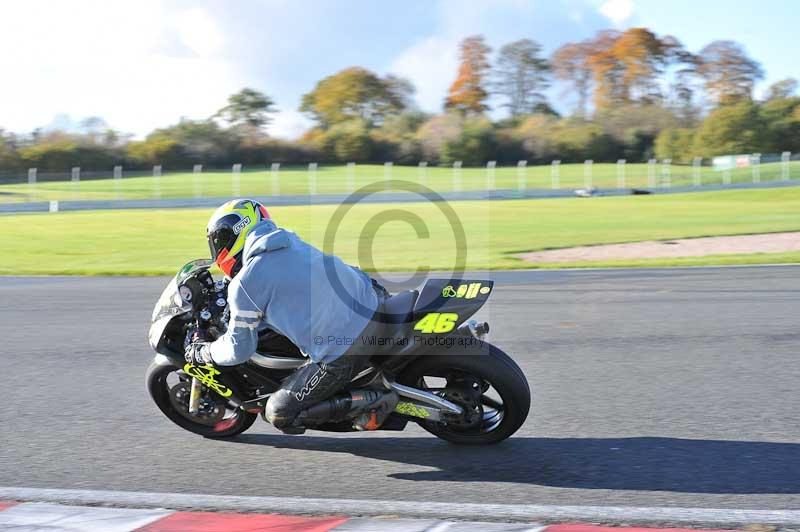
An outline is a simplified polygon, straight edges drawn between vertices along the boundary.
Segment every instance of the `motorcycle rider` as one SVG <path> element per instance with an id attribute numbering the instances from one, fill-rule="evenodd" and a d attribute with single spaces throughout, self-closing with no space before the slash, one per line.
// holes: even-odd
<path id="1" fill-rule="evenodd" d="M 310 407 L 332 397 L 368 364 L 368 337 L 378 333 L 380 325 L 374 317 L 388 293 L 364 272 L 316 249 L 293 232 L 277 227 L 264 206 L 251 199 L 237 199 L 225 203 L 215 211 L 208 222 L 207 235 L 212 258 L 230 281 L 228 288 L 229 321 L 226 333 L 213 342 L 194 342 L 186 348 L 186 361 L 196 365 L 210 364 L 228 366 L 245 363 L 256 351 L 260 331 L 270 329 L 284 335 L 296 345 L 309 360 L 283 381 L 280 388 L 268 398 L 264 415 L 277 428 L 289 433 L 301 433 L 304 429 L 304 417 Z M 368 416 L 355 425 L 361 429 L 375 429 L 386 416 L 376 417 L 375 412 L 390 412 L 397 400 L 395 392 L 381 394 L 366 395 L 376 403 Z"/>

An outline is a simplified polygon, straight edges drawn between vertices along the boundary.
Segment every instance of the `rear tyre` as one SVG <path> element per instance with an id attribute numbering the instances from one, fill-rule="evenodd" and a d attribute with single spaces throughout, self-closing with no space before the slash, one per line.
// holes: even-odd
<path id="1" fill-rule="evenodd" d="M 204 397 L 204 414 L 195 416 L 188 412 L 188 398 L 185 398 L 188 378 L 176 365 L 153 362 L 146 372 L 146 386 L 151 397 L 161 411 L 173 422 L 184 429 L 208 438 L 229 438 L 239 434 L 250 428 L 257 418 L 256 414 L 247 412 L 235 407 L 209 390 Z"/>
<path id="2" fill-rule="evenodd" d="M 462 406 L 468 414 L 465 420 L 453 423 L 417 421 L 425 430 L 444 440 L 457 444 L 478 445 L 498 443 L 514 434 L 526 420 L 530 409 L 530 389 L 522 371 L 511 358 L 499 349 L 485 343 L 479 353 L 462 355 L 446 354 L 421 357 L 405 370 L 398 380 L 403 384 L 430 391 Z"/>

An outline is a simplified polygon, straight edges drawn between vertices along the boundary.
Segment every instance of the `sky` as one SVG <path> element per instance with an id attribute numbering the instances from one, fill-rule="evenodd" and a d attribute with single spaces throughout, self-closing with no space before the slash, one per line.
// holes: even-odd
<path id="1" fill-rule="evenodd" d="M 112 128 L 141 138 L 154 129 L 175 123 L 182 118 L 205 119 L 225 105 L 228 95 L 248 86 L 272 96 L 278 110 L 268 132 L 287 139 L 299 136 L 312 123 L 297 110 L 303 94 L 312 90 L 317 80 L 350 66 L 363 66 L 382 75 L 391 73 L 409 78 L 416 87 L 415 104 L 424 111 L 440 112 L 447 88 L 456 75 L 459 41 L 468 35 L 483 34 L 494 51 L 517 38 L 538 40 L 547 55 L 565 42 L 587 39 L 601 29 L 647 26 L 660 35 L 671 34 L 695 52 L 714 39 L 732 39 L 741 42 L 750 56 L 761 62 L 767 77 L 757 88 L 757 95 L 770 83 L 788 77 L 800 78 L 800 69 L 794 59 L 800 11 L 793 0 L 669 0 L 134 0 L 0 0 L 0 128 L 25 134 L 36 128 L 76 128 L 85 117 L 100 116 Z M 571 98 L 560 91 L 551 94 L 556 108 L 568 110 Z"/>

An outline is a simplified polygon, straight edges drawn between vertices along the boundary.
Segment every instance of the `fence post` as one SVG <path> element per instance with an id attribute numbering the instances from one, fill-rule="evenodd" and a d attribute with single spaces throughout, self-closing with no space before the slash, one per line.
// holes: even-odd
<path id="1" fill-rule="evenodd" d="M 29 201 L 33 201 L 35 197 L 34 193 L 34 189 L 37 181 L 37 168 L 29 168 L 27 175 L 27 180 L 29 187 Z"/>
<path id="2" fill-rule="evenodd" d="M 648 188 L 655 188 L 655 171 L 656 159 L 652 158 L 648 160 L 648 174 L 647 178 Z"/>
<path id="3" fill-rule="evenodd" d="M 232 195 L 237 197 L 241 195 L 241 189 L 240 176 L 242 167 L 242 163 L 237 163 L 232 165 Z"/>
<path id="4" fill-rule="evenodd" d="M 496 161 L 488 161 L 486 166 L 487 174 L 486 179 L 487 177 L 487 190 L 492 191 L 496 190 L 496 179 L 495 175 L 496 165 Z"/>
<path id="5" fill-rule="evenodd" d="M 518 191 L 523 192 L 527 189 L 527 160 L 520 160 L 517 164 L 517 185 Z"/>
<path id="6" fill-rule="evenodd" d="M 271 187 L 271 192 L 274 197 L 280 195 L 280 188 L 279 177 L 280 163 L 276 162 L 273 162 L 270 167 Z"/>
<path id="7" fill-rule="evenodd" d="M 453 164 L 453 191 L 457 192 L 461 191 L 462 187 L 461 180 L 461 175 L 462 161 L 455 161 Z"/>
<path id="8" fill-rule="evenodd" d="M 160 199 L 161 196 L 161 185 L 162 165 L 154 165 L 152 172 L 154 180 L 155 196 Z"/>
<path id="9" fill-rule="evenodd" d="M 50 200 L 49 203 L 49 207 L 48 211 L 51 213 L 55 213 L 59 211 L 59 201 L 57 200 Z"/>
<path id="10" fill-rule="evenodd" d="M 784 151 L 781 156 L 781 172 L 782 180 L 786 181 L 790 180 L 790 170 L 789 165 L 791 158 L 791 152 L 787 151 Z"/>
<path id="11" fill-rule="evenodd" d="M 201 197 L 202 193 L 201 186 L 200 175 L 202 171 L 202 164 L 195 164 L 193 167 L 193 192 L 195 197 Z"/>
<path id="12" fill-rule="evenodd" d="M 584 189 L 588 190 L 592 189 L 593 185 L 593 174 L 592 170 L 593 166 L 593 160 L 589 159 L 584 161 Z"/>
<path id="13" fill-rule="evenodd" d="M 316 173 L 318 164 L 315 162 L 308 164 L 308 195 L 316 195 L 317 191 Z"/>
<path id="14" fill-rule="evenodd" d="M 346 177 L 347 178 L 346 187 L 347 187 L 346 192 L 349 194 L 355 192 L 355 172 L 356 162 L 348 162 L 346 166 L 347 170 Z"/>
<path id="15" fill-rule="evenodd" d="M 671 159 L 667 158 L 662 161 L 662 185 L 669 189 L 671 186 Z"/>
<path id="16" fill-rule="evenodd" d="M 80 180 L 80 167 L 76 166 L 71 168 L 71 181 L 74 182 L 79 182 Z"/>
<path id="17" fill-rule="evenodd" d="M 118 200 L 121 197 L 121 193 L 122 166 L 118 165 L 113 167 L 113 174 L 115 194 Z"/>
<path id="18" fill-rule="evenodd" d="M 702 183 L 701 179 L 702 161 L 702 157 L 694 157 L 692 165 L 693 167 L 693 185 L 698 188 Z"/>
<path id="19" fill-rule="evenodd" d="M 731 183 L 731 170 L 729 165 L 726 165 L 723 171 L 723 184 L 728 185 Z"/>
<path id="20" fill-rule="evenodd" d="M 391 181 L 392 177 L 393 162 L 389 161 L 384 163 L 384 180 Z M 389 184 L 386 189 L 387 192 L 391 192 L 391 185 Z"/>
<path id="21" fill-rule="evenodd" d="M 418 178 L 421 185 L 427 187 L 427 168 L 428 164 L 427 161 L 420 161 L 418 165 Z"/>
<path id="22" fill-rule="evenodd" d="M 625 167 L 626 163 L 626 159 L 618 159 L 616 168 L 617 188 L 620 189 L 624 189 L 626 185 Z"/>
<path id="23" fill-rule="evenodd" d="M 551 189 L 560 189 L 560 168 L 561 160 L 553 160 L 551 163 Z"/>
<path id="24" fill-rule="evenodd" d="M 755 153 L 751 156 L 752 178 L 752 183 L 760 183 L 760 165 L 761 153 Z"/>

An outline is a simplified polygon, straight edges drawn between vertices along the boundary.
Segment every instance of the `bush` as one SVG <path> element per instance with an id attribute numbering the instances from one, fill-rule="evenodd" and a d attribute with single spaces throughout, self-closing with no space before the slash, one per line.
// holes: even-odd
<path id="1" fill-rule="evenodd" d="M 494 129 L 491 122 L 483 117 L 469 117 L 464 120 L 462 129 L 456 137 L 445 140 L 441 152 L 440 161 L 444 163 L 451 163 L 455 161 L 461 161 L 468 166 L 484 165 L 487 161 L 496 159 L 497 143 Z"/>
<path id="2" fill-rule="evenodd" d="M 336 124 L 325 132 L 320 139 L 321 147 L 324 156 L 331 160 L 342 162 L 370 160 L 371 152 L 371 143 L 367 124 L 363 120 L 356 119 Z"/>
<path id="3" fill-rule="evenodd" d="M 546 163 L 559 157 L 555 150 L 554 134 L 559 122 L 553 115 L 532 115 L 525 119 L 515 130 L 515 135 L 524 151 L 526 158 L 530 161 L 538 163 Z"/>
<path id="4" fill-rule="evenodd" d="M 460 114 L 454 113 L 448 113 L 440 115 L 434 116 L 419 127 L 416 136 L 420 144 L 420 148 L 424 159 L 432 163 L 440 163 L 445 162 L 442 157 L 444 149 L 445 143 L 454 141 L 461 133 L 463 126 L 464 119 Z"/>
<path id="5" fill-rule="evenodd" d="M 757 104 L 748 100 L 744 100 L 734 104 L 722 106 L 712 111 L 701 124 L 694 139 L 694 150 L 699 156 L 708 157 L 720 155 L 759 152 L 763 150 L 765 137 L 765 127 Z"/>
<path id="6" fill-rule="evenodd" d="M 661 132 L 656 139 L 655 144 L 655 156 L 659 159 L 672 159 L 673 162 L 689 163 L 693 157 L 693 146 L 695 133 L 693 129 L 685 128 L 677 128 L 675 129 L 666 129 Z"/>

